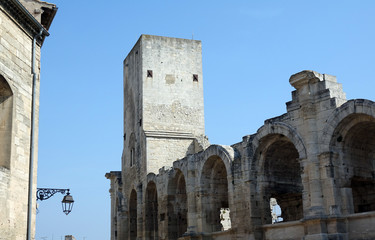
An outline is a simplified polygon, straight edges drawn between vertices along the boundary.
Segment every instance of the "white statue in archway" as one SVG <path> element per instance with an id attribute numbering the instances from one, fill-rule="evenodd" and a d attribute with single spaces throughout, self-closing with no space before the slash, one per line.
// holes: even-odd
<path id="1" fill-rule="evenodd" d="M 276 198 L 270 198 L 270 205 L 272 220 L 272 224 L 283 221 L 283 217 L 282 219 L 281 215 L 282 214 L 280 206 L 277 203 L 277 202 Z"/>
<path id="2" fill-rule="evenodd" d="M 231 228 L 230 210 L 229 208 L 228 208 L 221 208 L 220 211 L 220 220 L 221 220 L 220 222 L 222 226 L 222 231 L 225 231 Z"/>

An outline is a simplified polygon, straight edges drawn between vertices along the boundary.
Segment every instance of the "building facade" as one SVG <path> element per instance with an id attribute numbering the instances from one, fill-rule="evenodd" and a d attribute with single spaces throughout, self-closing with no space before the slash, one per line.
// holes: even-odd
<path id="1" fill-rule="evenodd" d="M 55 5 L 35 0 L 0 0 L 0 7 L 0 240 L 26 239 L 28 234 L 33 238 L 35 231 L 36 198 L 37 158 L 39 93 L 40 49 L 46 36 L 50 35 L 48 31 L 57 9 Z M 29 218 L 29 191 L 30 175 L 32 179 L 31 213 Z M 32 145 L 31 140 L 32 134 L 34 140 Z M 34 164 L 29 165 L 32 159 Z M 32 101 L 34 94 L 34 103 Z"/>
<path id="2" fill-rule="evenodd" d="M 199 41 L 142 35 L 127 57 L 124 62 L 124 146 L 121 171 L 115 171 L 105 174 L 111 182 L 111 240 L 134 239 L 300 239 L 310 240 L 341 239 L 375 239 L 375 231 L 372 227 L 375 221 L 375 102 L 362 99 L 347 100 L 341 86 L 333 76 L 312 71 L 303 71 L 290 76 L 289 83 L 295 88 L 285 114 L 266 120 L 255 134 L 244 136 L 242 141 L 229 146 L 209 144 L 204 134 L 203 103 L 203 81 L 201 59 L 201 45 Z"/>

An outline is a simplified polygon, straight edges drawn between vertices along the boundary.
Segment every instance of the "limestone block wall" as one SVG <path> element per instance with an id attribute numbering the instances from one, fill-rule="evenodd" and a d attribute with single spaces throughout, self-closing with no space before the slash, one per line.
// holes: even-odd
<path id="1" fill-rule="evenodd" d="M 143 114 L 144 126 L 144 131 L 170 131 L 188 133 L 195 135 L 204 135 L 203 83 L 202 66 L 202 53 L 200 41 L 145 35 L 141 35 L 142 45 Z"/>
<path id="2" fill-rule="evenodd" d="M 147 166 L 148 172 L 153 172 L 155 173 L 159 171 L 160 166 L 169 166 L 171 162 L 175 161 L 189 154 L 195 153 L 195 147 L 193 139 L 186 139 L 162 138 L 148 137 L 146 141 L 146 145 L 150 147 L 147 148 L 147 156 L 146 154 L 147 162 Z"/>
<path id="3" fill-rule="evenodd" d="M 35 103 L 34 154 L 33 176 L 32 212 L 30 227 L 31 231 L 31 238 L 33 238 L 35 231 L 36 194 L 38 139 L 39 94 L 40 84 L 39 80 L 40 66 L 40 51 L 44 38 L 48 34 L 47 30 L 53 19 L 56 9 L 55 5 L 34 1 L 31 7 L 33 11 L 38 12 L 39 19 L 31 17 L 22 3 L 27 5 L 25 1 L 0 1 L 0 8 L 0 234 L 0 239 L 26 239 L 27 231 L 29 175 L 30 147 L 32 96 L 32 46 L 33 38 L 43 29 L 41 38 L 36 40 L 35 49 L 35 74 L 36 78 L 34 99 Z"/>
<path id="4" fill-rule="evenodd" d="M 2 210 L 0 212 L 0 239 L 26 239 L 26 233 L 28 194 L 29 153 L 30 145 L 31 99 L 32 88 L 31 87 L 32 78 L 31 71 L 31 56 L 32 38 L 23 31 L 5 11 L 2 7 L 0 10 L 0 75 L 4 84 L 5 80 L 12 92 L 12 99 L 7 99 L 13 101 L 11 108 L 11 118 L 5 119 L 3 115 L 4 111 L 0 112 L 1 116 L 0 131 L 4 131 L 4 127 L 11 121 L 11 131 L 6 133 L 9 138 L 6 144 L 10 155 L 3 156 L 11 159 L 5 160 L 7 163 L 0 166 L 1 185 L 0 205 Z M 37 46 L 36 53 L 37 70 L 36 119 L 38 119 L 39 95 L 40 46 Z M 35 161 L 34 168 L 34 189 L 36 189 L 37 148 L 38 128 L 36 128 L 35 135 L 36 142 L 34 156 Z M 33 222 L 35 222 L 35 207 L 34 210 Z M 7 103 L 1 102 L 2 105 Z"/>

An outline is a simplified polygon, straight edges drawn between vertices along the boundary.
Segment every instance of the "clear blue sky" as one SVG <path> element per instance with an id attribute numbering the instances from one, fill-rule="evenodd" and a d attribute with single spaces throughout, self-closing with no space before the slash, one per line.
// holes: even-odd
<path id="1" fill-rule="evenodd" d="M 39 212 L 37 219 L 36 239 L 59 239 L 65 235 L 73 235 L 79 240 L 101 240 L 110 238 L 110 213 L 109 182 L 103 175 L 112 170 L 120 170 L 123 134 L 123 95 L 122 62 L 141 34 L 148 34 L 202 40 L 203 50 L 203 67 L 206 134 L 211 143 L 230 145 L 241 141 L 243 136 L 254 133 L 262 126 L 264 120 L 286 113 L 285 102 L 290 101 L 292 88 L 288 82 L 290 75 L 307 69 L 338 76 L 338 82 L 342 83 L 348 99 L 365 98 L 374 100 L 375 80 L 375 1 L 227 1 L 199 0 L 121 1 L 79 1 L 53 0 L 59 9 L 50 30 L 51 36 L 47 38 L 42 49 L 41 95 L 40 101 L 38 187 L 70 188 L 76 202 L 71 215 L 65 216 L 61 211 L 62 194 L 57 194 L 51 199 L 39 203 Z"/>

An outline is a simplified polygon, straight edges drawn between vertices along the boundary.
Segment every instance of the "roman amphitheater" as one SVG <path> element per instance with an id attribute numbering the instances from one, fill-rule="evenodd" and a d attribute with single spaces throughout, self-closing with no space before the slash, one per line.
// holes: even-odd
<path id="1" fill-rule="evenodd" d="M 201 46 L 201 41 L 142 35 L 124 61 L 124 139 L 121 171 L 115 171 L 105 174 L 110 181 L 111 207 L 111 240 L 136 239 L 290 239 L 318 240 L 375 239 L 375 103 L 365 99 L 347 100 L 341 85 L 334 76 L 310 71 L 302 71 L 291 76 L 289 82 L 295 89 L 286 105 L 286 113 L 264 121 L 256 133 L 244 136 L 241 142 L 229 146 L 219 145 L 210 145 L 204 134 L 203 84 Z"/>

